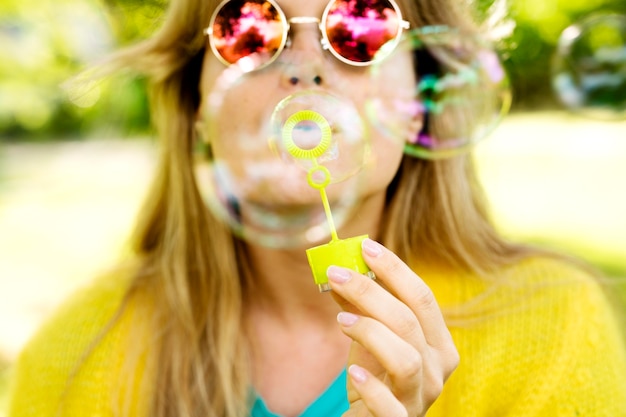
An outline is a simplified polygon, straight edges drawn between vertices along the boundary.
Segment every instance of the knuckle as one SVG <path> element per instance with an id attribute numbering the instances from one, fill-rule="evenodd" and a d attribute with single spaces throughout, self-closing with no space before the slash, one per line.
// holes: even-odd
<path id="1" fill-rule="evenodd" d="M 449 347 L 448 361 L 448 365 L 446 369 L 446 376 L 448 376 L 453 373 L 455 369 L 459 366 L 460 362 L 460 356 L 456 347 L 452 344 L 450 348 Z"/>
<path id="2" fill-rule="evenodd" d="M 435 378 L 428 382 L 428 390 L 424 397 L 424 402 L 430 406 L 440 395 L 442 393 L 444 385 L 444 381 L 439 378 Z"/>
<path id="3" fill-rule="evenodd" d="M 414 313 L 407 307 L 398 313 L 399 317 L 397 333 L 406 337 L 409 337 L 414 334 L 422 331 L 421 326 Z"/>
<path id="4" fill-rule="evenodd" d="M 419 308 L 429 309 L 435 307 L 437 303 L 435 296 L 431 289 L 428 286 L 424 285 L 419 292 L 416 297 L 416 303 Z"/>
<path id="5" fill-rule="evenodd" d="M 401 417 L 409 417 L 409 415 L 408 410 L 404 407 L 399 407 L 399 408 L 395 414 L 394 415 L 394 416 Z"/>
<path id="6" fill-rule="evenodd" d="M 454 345 L 453 344 L 451 348 L 452 362 L 454 368 L 458 367 L 460 363 L 460 355 L 458 351 Z"/>
<path id="7" fill-rule="evenodd" d="M 416 350 L 413 354 L 408 355 L 403 359 L 402 364 L 398 372 L 398 377 L 402 379 L 409 379 L 414 378 L 422 374 L 423 358 Z"/>
<path id="8" fill-rule="evenodd" d="M 443 390 L 444 386 L 444 382 L 443 378 L 435 378 L 432 382 L 432 389 L 434 396 L 433 401 L 440 395 Z"/>
<path id="9" fill-rule="evenodd" d="M 460 364 L 460 356 L 456 347 L 451 341 L 443 347 L 443 348 L 439 350 L 438 355 L 439 361 L 443 374 L 443 382 L 448 381 L 447 380 Z"/>
<path id="10" fill-rule="evenodd" d="M 353 281 L 355 282 L 354 287 L 354 291 L 357 296 L 362 296 L 366 294 L 371 288 L 373 282 L 369 279 L 364 279 L 366 278 L 362 279 L 354 279 Z"/>
<path id="11" fill-rule="evenodd" d="M 423 400 L 424 404 L 428 407 L 440 396 L 443 391 L 444 387 L 445 380 L 437 373 L 432 370 L 428 375 L 428 376 L 424 382 Z"/>
<path id="12" fill-rule="evenodd" d="M 384 267 L 388 274 L 393 276 L 400 273 L 404 270 L 405 266 L 404 264 L 397 256 L 388 254 L 385 260 Z"/>

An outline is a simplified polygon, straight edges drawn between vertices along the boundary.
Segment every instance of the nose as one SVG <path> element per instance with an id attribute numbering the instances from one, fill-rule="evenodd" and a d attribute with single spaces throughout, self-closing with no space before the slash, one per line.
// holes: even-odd
<path id="1" fill-rule="evenodd" d="M 320 40 L 320 35 L 318 25 L 311 21 L 305 23 L 295 24 L 291 21 L 290 40 L 289 46 L 285 49 L 281 55 L 281 62 L 283 65 L 282 85 L 288 88 L 296 87 L 303 88 L 309 88 L 322 85 L 327 81 L 325 76 L 323 51 Z"/>

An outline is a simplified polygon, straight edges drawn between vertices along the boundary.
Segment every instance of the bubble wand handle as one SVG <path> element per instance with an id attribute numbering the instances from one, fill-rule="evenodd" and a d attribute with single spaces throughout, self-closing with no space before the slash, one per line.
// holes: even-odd
<path id="1" fill-rule="evenodd" d="M 308 174 L 308 182 L 311 187 L 319 189 L 322 202 L 327 220 L 328 225 L 331 235 L 331 241 L 335 241 L 339 240 L 335 224 L 333 218 L 328 197 L 326 191 L 326 186 L 330 180 L 330 174 L 326 168 L 318 164 L 316 159 L 312 157 L 313 167 Z M 315 172 L 323 172 L 325 179 L 322 183 L 318 183 L 312 179 Z"/>
<path id="2" fill-rule="evenodd" d="M 326 192 L 325 188 L 320 188 L 320 194 L 326 215 L 328 224 L 330 230 L 331 236 L 331 241 L 335 241 L 339 240 L 335 224 L 331 213 L 330 206 Z"/>
<path id="3" fill-rule="evenodd" d="M 317 186 L 314 188 L 319 188 L 322 201 L 331 235 L 331 242 L 311 248 L 306 250 L 307 258 L 312 271 L 314 280 L 321 292 L 329 291 L 331 288 L 326 273 L 329 266 L 336 265 L 352 269 L 358 272 L 372 276 L 368 267 L 365 263 L 361 255 L 361 243 L 368 235 L 363 235 L 345 239 L 339 239 L 331 212 L 328 198 L 326 192 L 325 186 Z M 320 168 L 315 167 L 310 171 L 314 171 Z"/>

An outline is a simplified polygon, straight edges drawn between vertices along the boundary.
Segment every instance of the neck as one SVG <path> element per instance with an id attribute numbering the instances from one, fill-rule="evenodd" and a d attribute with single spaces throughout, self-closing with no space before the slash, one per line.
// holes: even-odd
<path id="1" fill-rule="evenodd" d="M 302 319 L 334 323 L 334 317 L 339 311 L 339 307 L 328 293 L 320 293 L 313 280 L 312 274 L 306 257 L 305 248 L 273 249 L 248 243 L 248 250 L 252 274 L 251 280 L 253 284 L 247 297 L 246 304 L 251 311 L 262 311 L 270 314 L 288 325 L 301 323 Z M 378 236 L 379 223 L 384 204 L 384 193 L 379 193 L 364 200 L 358 208 L 357 214 L 339 230 L 340 238 L 366 234 L 375 240 Z M 332 321 L 327 321 L 332 315 Z"/>

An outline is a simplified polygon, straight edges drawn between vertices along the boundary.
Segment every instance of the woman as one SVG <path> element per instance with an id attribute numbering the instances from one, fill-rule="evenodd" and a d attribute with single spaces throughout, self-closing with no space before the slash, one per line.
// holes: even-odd
<path id="1" fill-rule="evenodd" d="M 326 270 L 333 295 L 317 293 L 303 247 L 277 249 L 241 239 L 203 203 L 194 174 L 192 157 L 197 121 L 205 122 L 210 97 L 226 65 L 235 62 L 218 49 L 211 26 L 218 4 L 212 1 L 173 0 L 162 27 L 153 37 L 117 55 L 115 65 L 133 67 L 150 77 L 154 118 L 163 146 L 158 173 L 136 232 L 136 257 L 129 265 L 104 278 L 69 302 L 35 337 L 21 355 L 16 374 L 9 416 L 305 416 L 626 416 L 626 355 L 615 317 L 597 281 L 571 261 L 506 241 L 490 225 L 468 153 L 436 161 L 401 154 L 403 146 L 379 146 L 380 138 L 371 139 L 376 166 L 363 174 L 358 215 L 348 218 L 339 228 L 344 235 L 368 234 L 372 239 L 363 240 L 362 257 L 377 279 L 334 265 Z M 298 52 L 306 63 L 292 72 L 274 71 L 268 56 L 252 62 L 253 76 L 245 79 L 250 97 L 277 88 L 286 95 L 301 89 L 327 89 L 355 101 L 364 82 L 364 67 L 329 58 L 320 45 L 320 34 L 310 18 L 319 18 L 328 4 L 323 0 L 277 2 L 291 24 L 289 46 L 279 53 Z M 455 0 L 398 1 L 402 17 L 412 28 L 445 26 L 471 31 L 465 12 Z M 340 92 L 327 82 L 330 69 L 346 75 Z M 232 126 L 251 125 L 249 113 L 232 113 Z M 225 143 L 212 139 L 213 153 L 225 152 Z M 261 83 L 254 73 L 263 74 L 272 84 Z M 381 2 L 355 2 L 375 9 Z M 423 128 L 428 122 L 425 117 L 417 121 Z"/>

